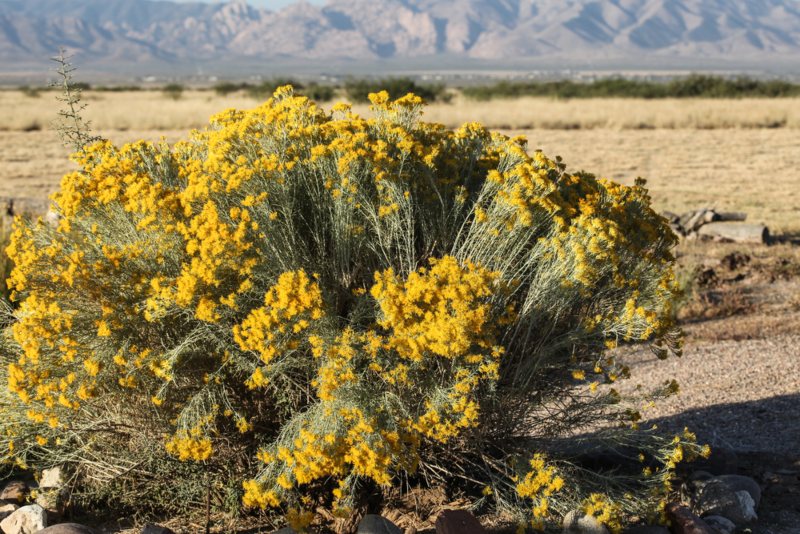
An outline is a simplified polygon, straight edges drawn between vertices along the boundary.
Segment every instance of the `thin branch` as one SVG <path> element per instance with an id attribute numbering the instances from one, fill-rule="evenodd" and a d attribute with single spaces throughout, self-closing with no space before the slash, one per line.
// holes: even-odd
<path id="1" fill-rule="evenodd" d="M 70 61 L 71 57 L 62 48 L 57 56 L 50 59 L 57 64 L 55 71 L 60 78 L 51 84 L 52 87 L 60 88 L 61 94 L 55 98 L 63 104 L 58 113 L 59 118 L 54 121 L 53 126 L 57 131 L 64 145 L 72 148 L 77 152 L 82 151 L 90 144 L 103 140 L 101 136 L 91 135 L 90 121 L 83 120 L 82 113 L 88 105 L 81 102 L 81 88 L 73 82 L 73 74 L 77 69 Z"/>

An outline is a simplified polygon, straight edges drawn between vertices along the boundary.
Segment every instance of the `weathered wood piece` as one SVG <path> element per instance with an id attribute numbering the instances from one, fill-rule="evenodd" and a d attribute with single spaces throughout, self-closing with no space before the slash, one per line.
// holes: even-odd
<path id="1" fill-rule="evenodd" d="M 666 509 L 667 516 L 672 524 L 672 532 L 675 534 L 717 534 L 717 531 L 708 526 L 703 520 L 692 513 L 687 507 L 677 503 L 670 503 Z"/>
<path id="2" fill-rule="evenodd" d="M 770 237 L 768 228 L 764 224 L 759 224 L 740 222 L 712 222 L 702 226 L 697 230 L 697 234 L 703 237 L 740 243 L 767 243 Z"/>
<path id="3" fill-rule="evenodd" d="M 747 214 L 743 212 L 717 212 L 715 221 L 730 221 L 728 222 L 737 221 L 742 222 L 747 220 Z"/>
<path id="4" fill-rule="evenodd" d="M 713 209 L 704 208 L 692 212 L 688 212 L 681 216 L 679 222 L 685 233 L 688 234 L 696 231 L 701 227 L 716 220 L 716 213 Z"/>

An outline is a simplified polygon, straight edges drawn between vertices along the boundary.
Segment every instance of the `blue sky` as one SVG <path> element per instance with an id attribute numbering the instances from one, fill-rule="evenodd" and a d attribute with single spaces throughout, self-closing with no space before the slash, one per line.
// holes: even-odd
<path id="1" fill-rule="evenodd" d="M 248 3 L 254 6 L 267 8 L 275 10 L 298 1 L 296 0 L 247 0 Z M 325 4 L 325 0 L 305 0 L 312 4 L 321 5 Z M 222 3 L 223 0 L 199 0 L 208 3 Z M 181 1 L 198 1 L 196 0 L 178 0 Z"/>

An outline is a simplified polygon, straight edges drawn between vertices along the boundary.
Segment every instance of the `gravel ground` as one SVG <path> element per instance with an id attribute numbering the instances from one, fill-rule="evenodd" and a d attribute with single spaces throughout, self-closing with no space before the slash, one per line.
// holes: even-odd
<path id="1" fill-rule="evenodd" d="M 631 367 L 632 379 L 620 385 L 620 391 L 629 391 L 637 385 L 656 386 L 669 379 L 675 378 L 681 387 L 678 395 L 662 401 L 642 414 L 646 422 L 654 423 L 667 432 L 678 432 L 687 427 L 697 434 L 699 442 L 712 445 L 712 458 L 708 464 L 721 472 L 739 473 L 754 478 L 762 487 L 762 499 L 758 510 L 759 520 L 742 531 L 754 534 L 800 534 L 800 394 L 800 317 L 796 312 L 766 313 L 757 313 L 698 323 L 687 327 L 687 345 L 682 357 L 659 361 L 647 349 L 635 348 L 620 351 L 619 358 Z"/>
<path id="2" fill-rule="evenodd" d="M 685 425 L 696 432 L 700 440 L 714 446 L 749 452 L 773 452 L 777 454 L 800 454 L 800 363 L 800 334 L 763 339 L 731 340 L 693 343 L 689 342 L 682 357 L 660 361 L 644 348 L 620 356 L 632 369 L 632 378 L 620 387 L 621 391 L 630 390 L 637 384 L 656 386 L 670 379 L 677 379 L 681 389 L 679 394 L 661 402 L 643 414 L 645 420 L 656 420 L 661 427 L 682 429 Z"/>

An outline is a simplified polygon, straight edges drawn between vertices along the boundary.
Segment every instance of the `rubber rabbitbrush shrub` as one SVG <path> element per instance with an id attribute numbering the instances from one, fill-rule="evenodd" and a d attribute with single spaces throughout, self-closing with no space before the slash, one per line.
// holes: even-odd
<path id="1" fill-rule="evenodd" d="M 86 146 L 73 155 L 79 169 L 65 176 L 53 203 L 61 218 L 58 227 L 18 220 L 7 251 L 15 266 L 8 282 L 18 306 L 4 336 L 3 448 L 7 462 L 28 466 L 68 465 L 88 495 L 144 506 L 167 484 L 188 506 L 204 500 L 207 489 L 220 496 L 239 494 L 245 506 L 278 510 L 298 529 L 313 521 L 312 507 L 321 504 L 343 515 L 352 512 L 359 491 L 411 481 L 462 480 L 463 489 L 537 527 L 579 505 L 612 525 L 623 512 L 655 510 L 676 461 L 697 451 L 681 437 L 672 442 L 636 430 L 637 412 L 607 385 L 628 372 L 605 351 L 621 341 L 651 341 L 661 357 L 676 341 L 672 319 L 674 237 L 640 184 L 627 187 L 583 173 L 572 174 L 540 152 L 527 153 L 524 138 L 509 138 L 470 123 L 454 131 L 421 121 L 422 102 L 412 94 L 391 102 L 385 92 L 372 95 L 373 117 L 362 118 L 340 103 L 329 114 L 287 87 L 253 111 L 228 110 L 212 118 L 209 127 L 176 144 L 138 142 L 119 147 L 104 141 Z M 611 427 L 594 433 L 593 443 L 614 440 L 648 459 L 632 476 L 589 469 L 577 462 L 583 452 L 566 439 L 585 424 Z M 645 498 L 612 504 L 633 487 Z"/>

